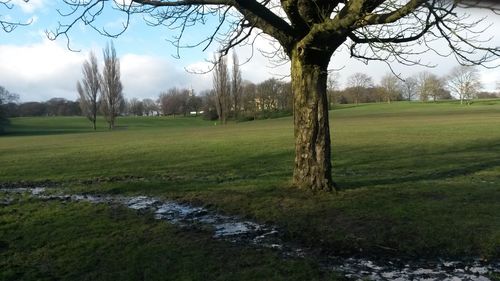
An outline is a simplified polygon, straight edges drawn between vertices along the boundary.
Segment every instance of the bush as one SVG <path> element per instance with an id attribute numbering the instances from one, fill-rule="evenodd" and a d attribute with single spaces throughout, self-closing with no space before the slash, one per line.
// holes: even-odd
<path id="1" fill-rule="evenodd" d="M 279 111 L 267 111 L 252 113 L 247 112 L 243 113 L 240 114 L 236 120 L 238 122 L 244 122 L 256 120 L 271 119 L 281 118 L 283 117 L 292 116 L 292 111 L 288 110 L 283 110 Z"/>
<path id="2" fill-rule="evenodd" d="M 255 120 L 254 116 L 250 114 L 242 114 L 244 113 L 241 114 L 237 117 L 236 122 L 246 122 Z"/>
<path id="3" fill-rule="evenodd" d="M 207 110 L 205 111 L 204 111 L 203 115 L 203 119 L 213 121 L 218 119 L 218 115 L 216 111 L 212 110 Z"/>
<path id="4" fill-rule="evenodd" d="M 9 120 L 6 118 L 2 116 L 1 115 L 1 111 L 0 114 L 0 134 L 3 134 L 5 132 L 5 128 L 9 125 Z"/>

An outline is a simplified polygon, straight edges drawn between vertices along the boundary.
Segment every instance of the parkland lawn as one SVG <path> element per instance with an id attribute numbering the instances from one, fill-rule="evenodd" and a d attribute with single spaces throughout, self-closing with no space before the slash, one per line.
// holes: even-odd
<path id="1" fill-rule="evenodd" d="M 0 183 L 54 181 L 69 192 L 149 195 L 189 202 L 226 213 L 280 226 L 285 229 L 287 239 L 327 253 L 376 257 L 429 258 L 435 257 L 500 259 L 500 101 L 483 101 L 467 106 L 456 103 L 401 103 L 343 106 L 331 111 L 333 178 L 341 189 L 336 193 L 314 193 L 292 188 L 290 183 L 294 157 L 293 121 L 291 117 L 221 125 L 193 117 L 136 117 L 118 118 L 116 131 L 106 131 L 102 119 L 97 132 L 90 131 L 90 122 L 81 117 L 61 118 L 13 118 L 7 135 L 0 137 Z M 273 250 L 242 249 L 220 241 L 211 241 L 209 233 L 188 231 L 125 210 L 82 203 L 66 204 L 22 198 L 13 205 L 0 206 L 0 273 L 0 278 L 9 279 L 21 276 L 28 280 L 53 279 L 93 279 L 106 273 L 102 279 L 136 279 L 140 276 L 150 279 L 170 273 L 170 280 L 234 279 L 305 279 L 334 279 L 322 273 L 310 260 L 281 260 Z"/>

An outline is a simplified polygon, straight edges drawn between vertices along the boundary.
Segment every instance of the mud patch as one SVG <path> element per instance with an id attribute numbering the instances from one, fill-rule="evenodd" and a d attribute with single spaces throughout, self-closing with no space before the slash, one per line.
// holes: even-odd
<path id="1" fill-rule="evenodd" d="M 10 205 L 16 200 L 8 195 L 25 194 L 43 200 L 57 200 L 79 202 L 87 202 L 95 204 L 121 204 L 140 213 L 153 213 L 155 218 L 182 227 L 211 229 L 213 238 L 243 245 L 276 249 L 282 256 L 295 258 L 308 257 L 320 260 L 324 269 L 341 273 L 346 277 L 353 280 L 398 281 L 412 280 L 455 281 L 491 281 L 490 276 L 500 274 L 500 262 L 485 263 L 479 260 L 465 262 L 440 260 L 434 261 L 416 261 L 409 263 L 405 263 L 396 259 L 382 262 L 377 262 L 362 258 L 320 257 L 308 250 L 284 241 L 283 236 L 283 231 L 272 225 L 258 223 L 242 219 L 236 216 L 222 215 L 204 208 L 146 196 L 139 196 L 131 197 L 115 195 L 58 194 L 54 193 L 50 194 L 45 187 L 18 187 L 14 188 L 0 188 L 0 192 L 6 194 L 0 201 L 0 205 Z"/>

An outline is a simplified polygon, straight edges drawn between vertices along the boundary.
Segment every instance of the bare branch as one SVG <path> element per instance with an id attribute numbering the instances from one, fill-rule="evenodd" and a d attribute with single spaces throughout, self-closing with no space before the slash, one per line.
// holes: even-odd
<path id="1" fill-rule="evenodd" d="M 0 16 L 0 29 L 7 33 L 14 31 L 17 27 L 22 26 L 27 26 L 31 24 L 33 20 L 34 19 L 31 19 L 25 22 L 18 21 L 12 20 L 7 17 L 4 17 L 1 13 Z M 8 10 L 10 10 L 14 8 L 14 4 L 11 3 L 11 0 L 0 0 L 0 8 L 4 8 Z M 24 0 L 23 1 L 27 2 L 30 0 Z"/>

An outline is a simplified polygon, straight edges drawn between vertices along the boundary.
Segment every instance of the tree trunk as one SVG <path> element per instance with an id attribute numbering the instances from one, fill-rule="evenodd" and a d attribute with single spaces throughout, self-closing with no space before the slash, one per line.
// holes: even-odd
<path id="1" fill-rule="evenodd" d="M 97 113 L 97 107 L 95 101 L 93 107 L 92 118 L 93 130 L 96 131 L 96 127 Z"/>
<path id="2" fill-rule="evenodd" d="M 302 54 L 303 49 L 297 48 L 292 51 L 292 63 L 291 67 L 292 79 L 292 89 L 294 97 L 294 124 L 295 146 L 295 163 L 293 179 L 294 185 L 300 188 L 315 190 L 331 191 L 333 186 L 331 174 L 330 135 L 329 126 L 327 93 L 326 88 L 328 75 L 327 70 L 330 54 L 324 54 L 320 56 L 316 53 L 309 56 Z"/>

